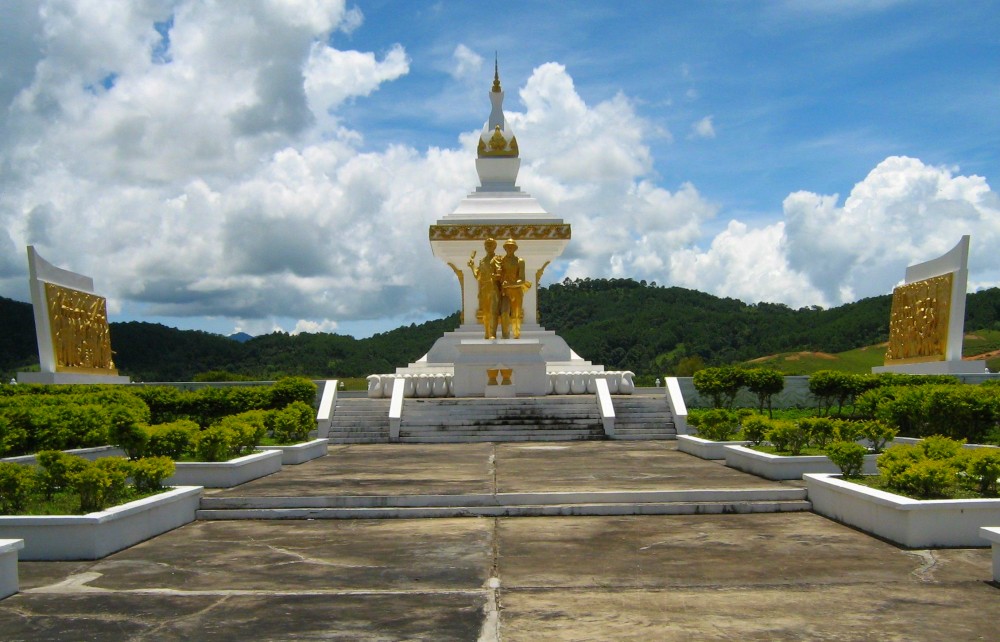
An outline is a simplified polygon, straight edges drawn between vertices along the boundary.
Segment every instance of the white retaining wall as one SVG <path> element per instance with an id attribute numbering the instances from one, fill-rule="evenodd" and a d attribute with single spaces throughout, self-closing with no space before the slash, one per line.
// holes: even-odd
<path id="1" fill-rule="evenodd" d="M 328 446 L 329 438 L 318 438 L 313 440 L 297 444 L 272 446 L 258 446 L 256 450 L 263 451 L 277 451 L 282 453 L 281 465 L 298 465 L 326 455 Z"/>
<path id="2" fill-rule="evenodd" d="M 193 521 L 200 502 L 202 487 L 178 487 L 163 493 L 101 511 L 84 515 L 0 516 L 0 538 L 24 539 L 24 547 L 19 556 L 21 560 L 89 560 L 98 559 Z"/>
<path id="3" fill-rule="evenodd" d="M 1000 523 L 1000 499 L 920 500 L 916 500 L 854 484 L 829 474 L 805 474 L 807 489 L 814 512 L 909 548 L 982 547 L 984 543 L 980 529 Z"/>
<path id="4" fill-rule="evenodd" d="M 176 462 L 176 470 L 174 475 L 164 482 L 165 485 L 183 486 L 194 485 L 212 488 L 228 488 L 280 471 L 282 463 L 282 452 L 271 450 L 266 452 L 258 452 L 224 462 Z"/>
<path id="5" fill-rule="evenodd" d="M 764 453 L 740 445 L 733 445 L 724 447 L 726 466 L 772 480 L 799 480 L 807 473 L 840 473 L 840 468 L 825 456 L 789 456 Z M 865 455 L 862 473 L 872 475 L 879 473 L 876 463 L 878 455 Z"/>
<path id="6" fill-rule="evenodd" d="M 18 567 L 18 551 L 24 548 L 24 543 L 23 539 L 0 539 L 0 600 L 19 592 Z"/>

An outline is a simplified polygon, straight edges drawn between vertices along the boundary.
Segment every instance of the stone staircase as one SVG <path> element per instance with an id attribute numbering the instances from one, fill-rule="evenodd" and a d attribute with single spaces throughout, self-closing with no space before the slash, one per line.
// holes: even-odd
<path id="1" fill-rule="evenodd" d="M 374 443 L 389 443 L 389 422 L 388 418 L 390 399 L 370 399 L 366 397 L 356 397 L 338 396 L 336 403 L 328 436 L 331 444 Z"/>
<path id="2" fill-rule="evenodd" d="M 562 396 L 551 395 L 546 397 L 537 397 L 510 399 L 493 399 L 477 398 L 405 399 L 399 441 L 406 443 L 428 443 L 583 440 L 604 438 L 603 426 L 595 397 L 590 395 Z"/>
<path id="3" fill-rule="evenodd" d="M 676 439 L 676 429 L 673 416 L 664 395 L 616 395 L 611 397 L 616 416 L 615 425 L 615 439 L 626 440 L 669 440 Z"/>

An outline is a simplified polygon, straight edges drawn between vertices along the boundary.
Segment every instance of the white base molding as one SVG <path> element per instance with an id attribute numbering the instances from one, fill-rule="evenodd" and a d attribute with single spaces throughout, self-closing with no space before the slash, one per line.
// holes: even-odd
<path id="1" fill-rule="evenodd" d="M 24 548 L 24 543 L 23 539 L 0 539 L 0 600 L 19 592 L 18 565 L 18 551 Z"/>
<path id="2" fill-rule="evenodd" d="M 223 462 L 176 462 L 175 474 L 163 483 L 167 485 L 195 485 L 211 488 L 229 488 L 280 471 L 282 463 L 282 452 L 272 450 L 265 452 L 259 452 Z"/>
<path id="3" fill-rule="evenodd" d="M 166 492 L 86 515 L 7 516 L 0 516 L 0 539 L 15 538 L 24 540 L 24 547 L 18 556 L 22 560 L 97 560 L 195 520 L 202 491 L 202 487 L 177 487 Z"/>
<path id="4" fill-rule="evenodd" d="M 128 376 L 92 374 L 49 372 L 17 372 L 17 382 L 21 384 L 44 384 L 48 385 L 81 384 L 128 384 L 132 382 Z"/>
<path id="5" fill-rule="evenodd" d="M 763 453 L 744 446 L 737 445 L 724 447 L 726 466 L 775 481 L 801 479 L 805 473 L 840 473 L 840 468 L 825 456 L 788 456 Z M 863 474 L 877 474 L 877 455 L 866 455 L 862 470 Z"/>
<path id="6" fill-rule="evenodd" d="M 985 360 L 951 360 L 880 366 L 873 367 L 872 372 L 876 374 L 881 373 L 892 373 L 918 375 L 948 375 L 971 374 L 983 374 L 987 372 Z"/>
<path id="7" fill-rule="evenodd" d="M 327 438 L 319 438 L 310 441 L 297 444 L 272 446 L 258 446 L 256 450 L 263 451 L 278 451 L 282 453 L 281 465 L 298 465 L 326 455 L 329 441 Z"/>
<path id="8" fill-rule="evenodd" d="M 725 447 L 734 445 L 741 446 L 745 446 L 751 443 L 747 441 L 713 441 L 689 435 L 677 434 L 677 441 L 678 450 L 707 460 L 724 460 L 726 457 Z"/>
<path id="9" fill-rule="evenodd" d="M 830 474 L 805 474 L 809 499 L 816 513 L 909 548 L 984 547 L 981 531 L 983 527 L 1000 524 L 1000 499 L 916 500 L 852 483 Z"/>

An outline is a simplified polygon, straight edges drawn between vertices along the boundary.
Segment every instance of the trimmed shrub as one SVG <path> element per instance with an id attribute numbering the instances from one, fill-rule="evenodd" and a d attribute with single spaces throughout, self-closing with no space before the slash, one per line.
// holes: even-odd
<path id="1" fill-rule="evenodd" d="M 730 411 L 719 408 L 710 410 L 699 413 L 697 421 L 697 434 L 703 438 L 715 441 L 726 441 L 732 438 L 739 429 L 737 416 Z M 276 424 L 275 429 L 275 438 L 277 439 L 278 428 Z M 278 414 L 275 414 L 275 421 L 277 424 Z"/>
<path id="2" fill-rule="evenodd" d="M 864 458 L 867 453 L 867 449 L 863 446 L 853 442 L 838 441 L 830 444 L 826 447 L 825 452 L 832 462 L 839 467 L 842 473 L 846 477 L 856 477 L 861 475 L 864 462 Z"/>
<path id="3" fill-rule="evenodd" d="M 923 453 L 926 458 L 936 460 L 947 460 L 956 457 L 962 450 L 963 441 L 959 441 L 940 435 L 928 436 L 916 445 Z"/>
<path id="4" fill-rule="evenodd" d="M 86 462 L 84 466 L 69 475 L 69 483 L 71 487 L 80 497 L 80 508 L 84 513 L 102 510 L 108 506 L 108 497 L 113 483 L 111 478 L 107 472 L 90 462 Z"/>
<path id="5" fill-rule="evenodd" d="M 268 411 L 254 410 L 223 418 L 217 425 L 229 431 L 231 435 L 231 455 L 236 456 L 252 453 L 267 431 Z"/>
<path id="6" fill-rule="evenodd" d="M 860 422 L 860 435 L 869 441 L 872 449 L 875 453 L 881 453 L 884 449 L 887 443 L 892 441 L 896 437 L 897 432 L 894 428 L 876 420 Z"/>
<path id="7" fill-rule="evenodd" d="M 1000 449 L 974 449 L 966 453 L 965 462 L 965 474 L 970 486 L 974 487 L 980 494 L 998 496 L 998 484 L 1000 484 Z"/>
<path id="8" fill-rule="evenodd" d="M 743 420 L 742 425 L 742 430 L 745 440 L 750 441 L 754 446 L 758 446 L 766 439 L 768 431 L 771 429 L 771 422 L 767 419 L 760 415 L 753 415 Z"/>
<path id="9" fill-rule="evenodd" d="M 151 492 L 161 489 L 163 480 L 173 475 L 176 468 L 174 461 L 170 457 L 158 456 L 143 458 L 133 463 L 133 478 L 136 489 L 140 492 Z"/>
<path id="10" fill-rule="evenodd" d="M 36 476 L 30 467 L 9 462 L 0 462 L 0 512 L 5 514 L 22 511 L 35 488 L 36 482 Z"/>
<path id="11" fill-rule="evenodd" d="M 283 408 L 297 401 L 312 407 L 315 401 L 317 390 L 317 385 L 305 377 L 287 377 L 277 380 L 270 390 L 270 408 Z"/>
<path id="12" fill-rule="evenodd" d="M 809 443 L 819 448 L 823 448 L 834 439 L 836 425 L 833 420 L 824 417 L 818 418 L 804 418 L 799 421 L 800 426 L 807 431 L 809 438 Z"/>
<path id="13" fill-rule="evenodd" d="M 106 506 L 120 503 L 128 491 L 128 479 L 132 476 L 134 468 L 131 462 L 121 457 L 107 457 L 96 460 L 93 464 L 106 474 L 109 482 L 104 498 Z"/>
<path id="14" fill-rule="evenodd" d="M 220 425 L 214 425 L 199 432 L 195 438 L 194 443 L 195 457 L 201 461 L 227 461 L 230 457 L 233 441 L 232 431 L 224 426 Z"/>
<path id="15" fill-rule="evenodd" d="M 315 429 L 316 425 L 313 408 L 299 400 L 290 404 L 282 410 L 274 411 L 273 418 L 273 437 L 280 443 L 298 443 L 306 440 L 311 430 Z"/>
<path id="16" fill-rule="evenodd" d="M 40 467 L 37 473 L 39 483 L 46 499 L 51 499 L 55 492 L 66 489 L 70 486 L 70 476 L 87 465 L 83 458 L 65 453 L 61 451 L 49 450 L 37 453 L 36 459 Z"/>
<path id="17" fill-rule="evenodd" d="M 17 424 L 7 416 L 0 414 L 0 457 L 26 452 L 28 448 L 29 438 L 29 434 L 22 424 Z"/>
<path id="18" fill-rule="evenodd" d="M 804 447 L 808 445 L 809 437 L 809 432 L 800 423 L 789 421 L 773 421 L 773 426 L 767 437 L 778 452 L 790 452 L 791 455 L 795 456 L 799 455 Z"/>
<path id="19" fill-rule="evenodd" d="M 877 466 L 887 485 L 891 487 L 897 487 L 896 479 L 899 473 L 915 463 L 925 458 L 923 451 L 915 445 L 893 445 L 878 457 Z"/>
<path id="20" fill-rule="evenodd" d="M 128 458 L 135 459 L 142 457 L 145 453 L 149 437 L 146 429 L 137 423 L 127 422 L 121 422 L 112 427 L 111 434 L 111 439 L 112 443 L 123 450 Z"/>
<path id="21" fill-rule="evenodd" d="M 166 457 L 172 460 L 176 460 L 192 450 L 195 437 L 200 430 L 198 424 L 190 420 L 180 420 L 169 423 L 151 426 L 145 429 L 148 439 L 145 451 L 148 457 Z"/>
<path id="22" fill-rule="evenodd" d="M 940 497 L 943 493 L 945 488 L 955 479 L 956 470 L 946 461 L 930 459 L 924 459 L 914 463 L 897 473 L 895 480 L 895 486 L 905 492 L 909 492 L 924 498 Z"/>
<path id="23" fill-rule="evenodd" d="M 862 424 L 858 422 L 845 420 L 833 420 L 834 430 L 834 441 L 840 441 L 855 442 L 862 438 L 863 434 Z"/>

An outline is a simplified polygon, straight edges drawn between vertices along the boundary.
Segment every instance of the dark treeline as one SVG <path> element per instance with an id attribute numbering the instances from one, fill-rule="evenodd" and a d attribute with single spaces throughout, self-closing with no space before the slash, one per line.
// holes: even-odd
<path id="1" fill-rule="evenodd" d="M 865 299 L 829 310 L 813 307 L 796 310 L 782 304 L 751 304 L 676 287 L 664 287 L 626 279 L 572 279 L 539 290 L 539 314 L 542 325 L 559 333 L 580 356 L 611 369 L 629 369 L 640 375 L 689 374 L 699 366 L 733 363 L 780 352 L 804 350 L 838 352 L 886 341 L 891 300 L 889 295 Z M 327 333 L 290 335 L 281 332 L 260 336 L 243 343 L 202 331 L 183 331 L 156 324 L 137 322 L 111 324 L 111 338 L 119 371 L 141 381 L 190 380 L 200 373 L 219 370 L 267 381 L 285 375 L 358 377 L 391 371 L 422 356 L 439 336 L 458 327 L 458 313 L 445 318 L 400 328 L 364 339 Z M 0 371 L 7 380 L 17 370 L 38 362 L 30 304 L 0 298 Z M 995 288 L 968 295 L 966 329 L 1000 329 L 1000 289 Z"/>

